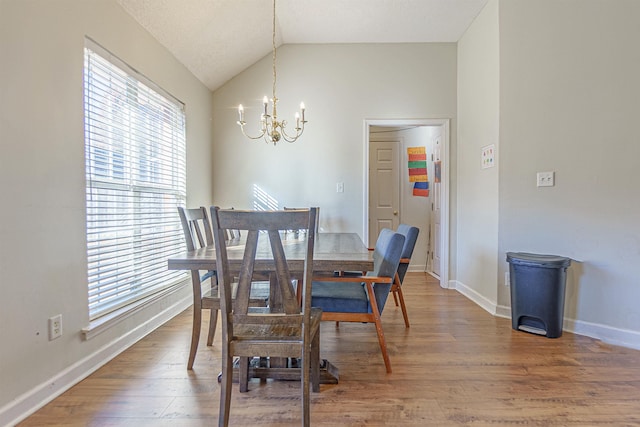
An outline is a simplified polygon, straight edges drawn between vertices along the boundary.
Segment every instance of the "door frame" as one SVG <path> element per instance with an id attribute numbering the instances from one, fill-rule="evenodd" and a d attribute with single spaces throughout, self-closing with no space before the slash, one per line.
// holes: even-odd
<path id="1" fill-rule="evenodd" d="M 369 246 L 369 148 L 370 126 L 388 126 L 392 127 L 411 126 L 440 126 L 443 131 L 442 135 L 443 145 L 441 161 L 442 161 L 441 176 L 441 218 L 440 231 L 441 239 L 440 284 L 441 288 L 448 288 L 449 278 L 449 211 L 450 199 L 449 195 L 450 175 L 450 119 L 364 119 L 363 124 L 363 151 L 364 155 L 363 182 L 363 227 L 362 234 L 365 245 Z"/>

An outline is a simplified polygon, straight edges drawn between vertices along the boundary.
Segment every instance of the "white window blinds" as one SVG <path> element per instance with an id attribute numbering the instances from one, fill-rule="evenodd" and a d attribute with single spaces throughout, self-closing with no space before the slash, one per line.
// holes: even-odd
<path id="1" fill-rule="evenodd" d="M 87 39 L 85 50 L 84 83 L 87 247 L 88 255 L 88 305 L 91 320 L 175 286 L 187 277 L 187 272 L 167 271 L 167 258 L 185 250 L 184 237 L 176 207 L 186 203 L 185 118 L 183 105 L 98 45 Z"/>

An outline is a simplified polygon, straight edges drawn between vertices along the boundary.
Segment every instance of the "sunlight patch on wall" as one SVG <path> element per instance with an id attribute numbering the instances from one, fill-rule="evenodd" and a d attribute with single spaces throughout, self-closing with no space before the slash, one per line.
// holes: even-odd
<path id="1" fill-rule="evenodd" d="M 253 184 L 253 192 L 254 198 L 253 205 L 253 209 L 261 211 L 279 210 L 279 204 L 277 200 L 256 184 Z"/>

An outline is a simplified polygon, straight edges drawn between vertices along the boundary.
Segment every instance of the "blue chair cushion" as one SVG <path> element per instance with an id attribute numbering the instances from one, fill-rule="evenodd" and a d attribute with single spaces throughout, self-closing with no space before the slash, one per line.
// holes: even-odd
<path id="1" fill-rule="evenodd" d="M 370 311 L 369 303 L 366 290 L 362 283 L 338 282 L 314 282 L 312 286 L 312 297 L 311 306 L 320 308 L 325 312 L 365 313 Z"/>

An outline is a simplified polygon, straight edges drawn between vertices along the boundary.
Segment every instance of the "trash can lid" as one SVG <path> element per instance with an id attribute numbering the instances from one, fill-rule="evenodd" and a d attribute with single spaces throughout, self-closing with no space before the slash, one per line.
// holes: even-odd
<path id="1" fill-rule="evenodd" d="M 537 254 L 518 252 L 507 252 L 507 262 L 519 265 L 536 266 L 548 268 L 553 268 L 568 267 L 571 262 L 571 258 L 553 255 Z"/>

